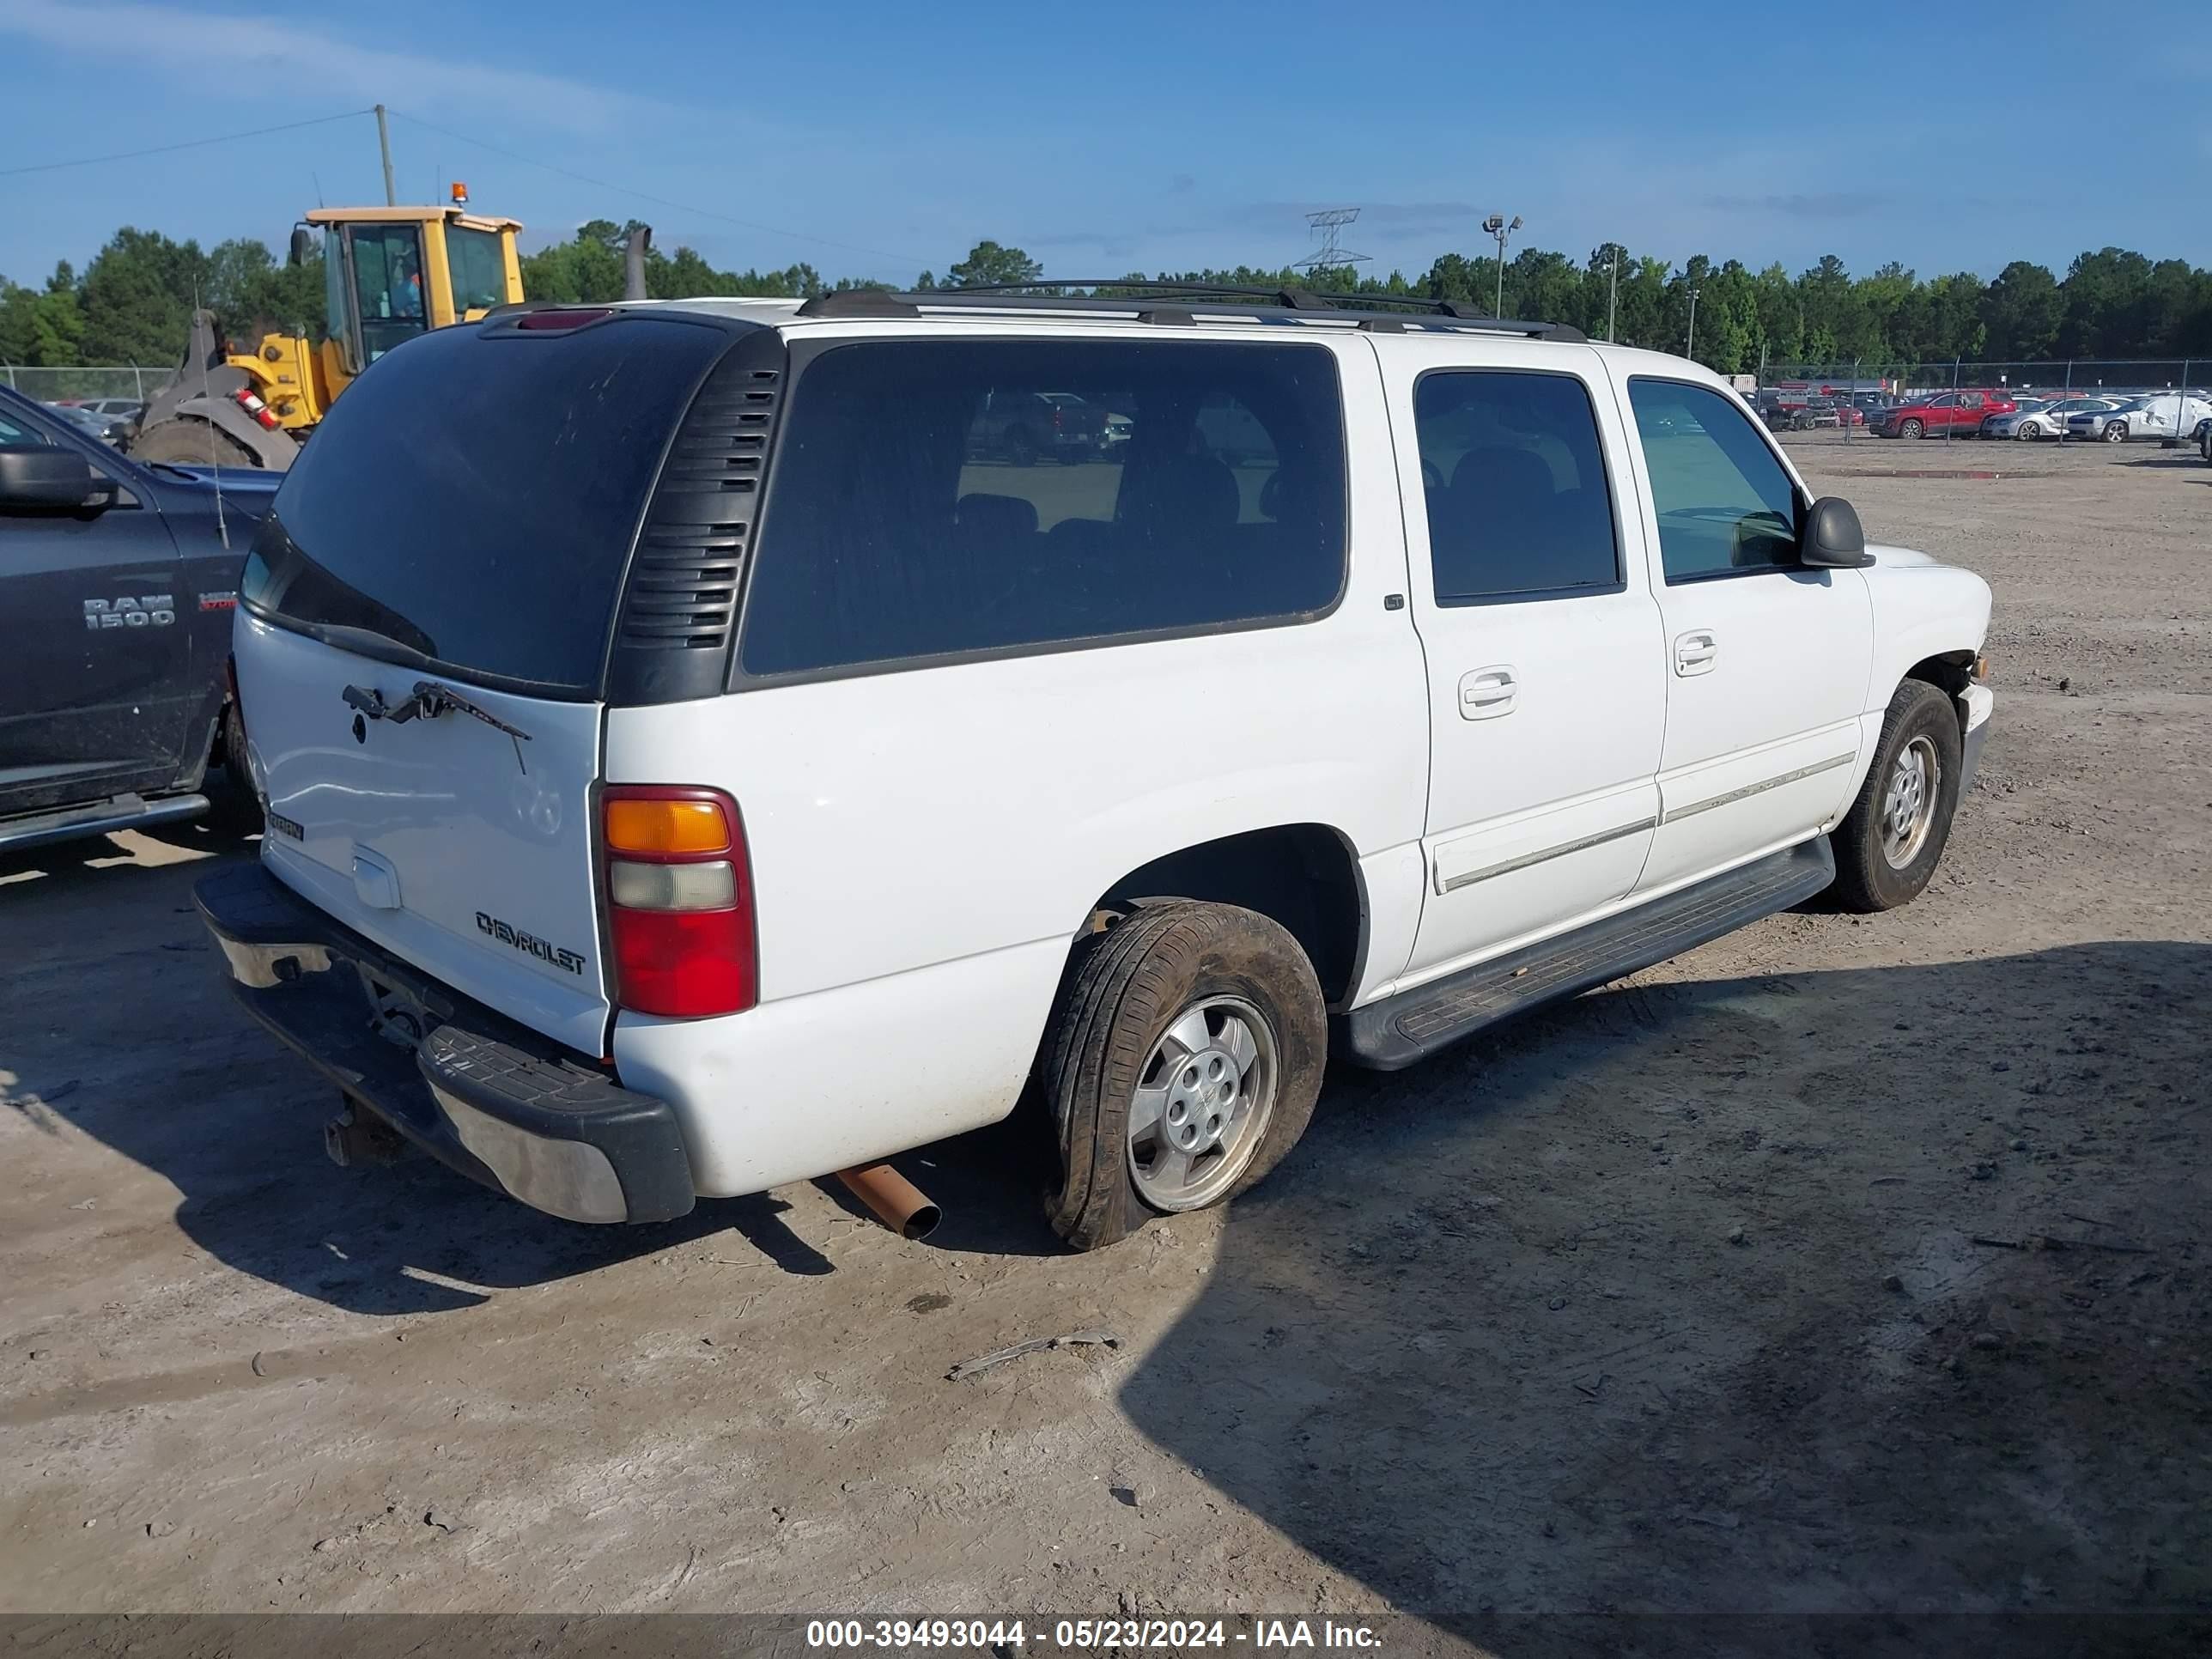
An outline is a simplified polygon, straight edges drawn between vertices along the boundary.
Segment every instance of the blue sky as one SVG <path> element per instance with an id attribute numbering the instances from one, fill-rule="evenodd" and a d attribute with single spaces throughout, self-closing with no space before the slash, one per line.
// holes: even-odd
<path id="1" fill-rule="evenodd" d="M 226 0 L 0 0 L 6 143 L 0 147 L 0 274 L 37 281 L 62 257 L 81 263 L 122 222 L 210 242 L 253 234 L 276 248 L 305 207 L 381 199 L 374 128 L 368 116 L 139 161 L 9 175 L 3 169 L 167 143 L 386 102 L 402 199 L 465 179 L 478 207 L 525 220 L 533 247 L 594 216 L 647 218 L 664 248 L 688 241 L 723 268 L 810 261 L 829 276 L 941 271 L 981 236 L 1020 244 L 1061 276 L 1296 258 L 1309 251 L 1304 210 L 1360 204 L 1345 245 L 1417 273 L 1440 251 L 1482 252 L 1479 220 L 1493 209 L 1524 217 L 1522 238 L 1581 257 L 1607 237 L 1678 263 L 1697 252 L 1800 269 L 1829 251 L 1860 271 L 1893 258 L 1926 275 L 2030 258 L 2054 266 L 2108 243 L 2212 264 L 2212 50 L 2186 11 L 1968 5 L 1578 3 L 1506 8 L 1270 4 L 929 7 L 849 0 L 823 8 L 516 0 L 330 8 Z M 665 199 L 646 202 L 481 148 L 482 143 Z M 2085 111 L 2124 116 L 2112 141 L 2075 142 Z"/>

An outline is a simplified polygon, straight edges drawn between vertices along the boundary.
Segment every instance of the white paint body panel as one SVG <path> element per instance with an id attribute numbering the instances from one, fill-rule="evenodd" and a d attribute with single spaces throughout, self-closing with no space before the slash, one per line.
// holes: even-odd
<path id="1" fill-rule="evenodd" d="M 1028 1073 L 1068 951 L 1100 896 L 1130 871 L 1193 844 L 1274 824 L 1322 823 L 1341 836 L 1370 879 L 1370 976 L 1386 981 L 1401 962 L 1420 901 L 1419 870 L 1396 850 L 1419 840 L 1427 786 L 1426 684 L 1409 616 L 1383 601 L 1407 590 L 1402 521 L 1388 450 L 1355 443 L 1350 460 L 1352 574 L 1337 609 L 1314 623 L 775 686 L 678 705 L 608 711 L 607 781 L 718 786 L 738 801 L 746 831 L 757 915 L 761 1006 L 729 1019 L 681 1024 L 618 1015 L 613 1049 L 625 1082 L 670 1098 L 684 1124 L 702 1191 L 735 1192 L 901 1149 L 1004 1116 Z M 1355 434 L 1386 433 L 1379 374 L 1365 339 L 1336 340 L 1348 427 Z"/>
<path id="2" fill-rule="evenodd" d="M 1339 362 L 1347 428 L 1351 569 L 1340 605 L 1316 623 L 817 680 L 647 708 L 543 702 L 467 688 L 491 712 L 532 733 L 523 775 L 507 738 L 460 714 L 352 738 L 342 687 L 374 684 L 396 702 L 418 677 L 240 617 L 236 649 L 250 731 L 273 808 L 305 829 L 264 843 L 269 867 L 303 896 L 427 973 L 591 1055 L 606 1031 L 589 807 L 594 781 L 719 786 L 741 806 L 758 919 L 760 1003 L 741 1015 L 690 1022 L 617 1013 L 610 1043 L 623 1084 L 673 1104 L 702 1194 L 740 1194 L 894 1153 L 1004 1116 L 1028 1078 L 1067 954 L 1097 898 L 1137 867 L 1197 843 L 1277 824 L 1322 824 L 1344 842 L 1358 872 L 1363 942 L 1350 1006 L 1599 918 L 1819 831 L 1852 795 L 1898 677 L 1926 656 L 1979 648 L 1989 616 L 1987 585 L 1897 549 L 1819 586 L 1784 575 L 1717 584 L 1676 599 L 1660 580 L 1641 457 L 1623 398 L 1595 398 L 1626 562 L 1626 591 L 1564 602 L 1439 608 L 1431 591 L 1408 388 L 1422 365 L 1492 365 L 1576 373 L 1601 390 L 1639 368 L 1724 386 L 1680 360 L 1598 348 L 1465 336 L 1375 336 L 1314 327 Z M 1574 843 L 1848 750 L 1853 763 L 1680 821 L 1547 858 Z M 786 323 L 792 337 L 1005 336 L 1037 325 L 1006 319 Z M 1519 685 L 1510 714 L 1463 720 L 1459 683 L 1470 672 L 1504 663 Z M 581 977 L 479 933 L 478 909 L 587 957 Z M 1694 626 L 1714 631 L 1720 653 L 1710 674 L 1675 676 L 1671 641 Z M 1054 321 L 1054 336 L 1158 338 L 1133 324 Z M 1241 328 L 1191 331 L 1233 350 Z"/>
<path id="3" fill-rule="evenodd" d="M 302 828 L 296 841 L 272 828 L 261 842 L 264 863 L 291 889 L 374 943 L 497 1011 L 588 1055 L 599 1054 L 608 1011 L 601 969 L 590 801 L 599 749 L 599 705 L 522 698 L 445 677 L 489 712 L 531 734 L 520 763 L 509 737 L 458 711 L 406 723 L 367 722 L 359 743 L 343 694 L 348 684 L 380 690 L 389 704 L 401 703 L 424 674 L 333 648 L 240 613 L 233 635 L 241 705 L 270 809 Z M 482 930 L 478 912 L 584 959 L 575 972 Z"/>
<path id="4" fill-rule="evenodd" d="M 1533 364 L 1525 341 L 1475 336 L 1408 334 L 1376 339 L 1390 405 L 1418 627 L 1428 664 L 1431 783 L 1424 843 L 1431 860 L 1417 941 L 1400 983 L 1413 984 L 1499 948 L 1507 940 L 1565 923 L 1629 892 L 1650 847 L 1666 706 L 1661 669 L 1660 620 L 1644 574 L 1643 528 L 1627 455 L 1628 442 L 1600 354 L 1588 348 L 1553 347 Z M 1435 592 L 1414 405 L 1415 383 L 1424 373 L 1458 369 L 1527 371 L 1534 368 L 1576 378 L 1589 395 L 1613 495 L 1625 591 L 1457 605 L 1440 604 Z M 1493 682 L 1510 667 L 1512 697 L 1496 716 L 1465 717 L 1470 681 L 1488 668 Z"/>

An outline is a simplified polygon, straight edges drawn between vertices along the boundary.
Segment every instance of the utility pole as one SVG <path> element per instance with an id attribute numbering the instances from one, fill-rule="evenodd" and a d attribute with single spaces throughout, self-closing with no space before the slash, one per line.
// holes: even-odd
<path id="1" fill-rule="evenodd" d="M 1617 293 L 1620 250 L 1617 244 L 1613 250 L 1611 274 L 1609 283 L 1607 332 L 1607 337 L 1609 343 L 1615 342 L 1615 324 L 1617 313 Z"/>
<path id="2" fill-rule="evenodd" d="M 393 169 L 389 144 L 388 126 L 386 106 L 380 103 L 373 107 L 376 120 L 387 207 L 396 205 L 396 195 Z"/>
<path id="3" fill-rule="evenodd" d="M 1510 234 L 1522 228 L 1522 220 L 1517 215 L 1508 223 L 1504 216 L 1494 214 L 1483 222 L 1482 228 L 1496 239 L 1498 249 L 1498 258 L 1496 297 L 1494 303 L 1493 317 L 1503 319 L 1503 278 L 1505 262 L 1505 249 Z"/>
<path id="4" fill-rule="evenodd" d="M 1694 360 L 1694 340 L 1695 316 L 1699 289 L 1694 286 L 1687 289 L 1690 303 L 1688 324 L 1688 337 L 1685 356 Z"/>

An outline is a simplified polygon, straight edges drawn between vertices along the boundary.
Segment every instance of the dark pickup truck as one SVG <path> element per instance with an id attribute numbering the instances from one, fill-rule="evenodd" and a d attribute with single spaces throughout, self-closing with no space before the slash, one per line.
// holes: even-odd
<path id="1" fill-rule="evenodd" d="M 209 767 L 225 767 L 219 803 L 245 817 L 252 811 L 241 735 L 229 702 L 228 661 L 237 586 L 246 550 L 283 475 L 133 462 L 31 401 L 0 386 L 0 850 L 191 817 L 210 811 Z"/>

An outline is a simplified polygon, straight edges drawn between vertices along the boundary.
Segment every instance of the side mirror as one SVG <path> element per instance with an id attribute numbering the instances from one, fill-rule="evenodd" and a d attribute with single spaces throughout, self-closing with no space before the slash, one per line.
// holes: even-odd
<path id="1" fill-rule="evenodd" d="M 1844 498 L 1830 496 L 1816 500 L 1808 511 L 1801 530 L 1798 548 L 1800 564 L 1812 568 L 1859 568 L 1875 562 L 1865 550 L 1865 535 L 1856 511 Z"/>
<path id="2" fill-rule="evenodd" d="M 290 238 L 289 263 L 295 267 L 304 265 L 317 257 L 318 239 L 312 227 L 300 223 L 293 228 Z"/>
<path id="3" fill-rule="evenodd" d="M 0 444 L 0 509 L 77 509 L 110 505 L 115 491 L 112 483 L 94 471 L 87 461 L 73 450 L 43 445 Z"/>

